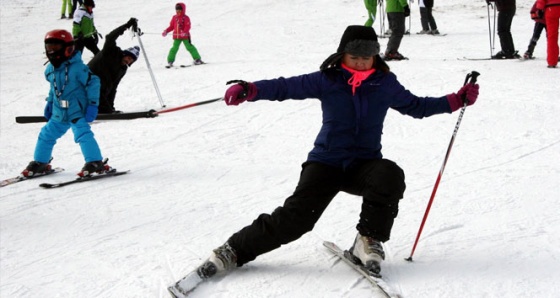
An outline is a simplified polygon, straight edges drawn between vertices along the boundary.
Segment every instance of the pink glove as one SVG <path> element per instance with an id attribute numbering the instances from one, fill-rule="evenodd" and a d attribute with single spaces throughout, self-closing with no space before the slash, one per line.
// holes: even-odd
<path id="1" fill-rule="evenodd" d="M 463 96 L 467 95 L 466 96 L 466 100 L 468 107 L 476 102 L 479 92 L 479 85 L 470 83 L 462 87 L 456 94 L 454 93 L 447 95 L 447 99 L 449 104 L 452 111 L 453 112 L 459 109 L 464 106 L 463 100 Z"/>
<path id="2" fill-rule="evenodd" d="M 167 33 L 167 31 L 163 31 L 162 34 L 163 37 L 166 37 Z"/>
<path id="3" fill-rule="evenodd" d="M 227 105 L 234 105 L 236 106 L 246 101 L 250 101 L 256 97 L 258 90 L 255 84 L 250 82 L 248 83 L 240 83 L 232 86 L 227 89 L 225 94 L 224 99 Z"/>

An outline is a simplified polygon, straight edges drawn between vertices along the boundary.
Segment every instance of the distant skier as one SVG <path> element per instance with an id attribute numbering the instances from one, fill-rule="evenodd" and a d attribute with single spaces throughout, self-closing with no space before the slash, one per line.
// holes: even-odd
<path id="1" fill-rule="evenodd" d="M 516 59 L 521 57 L 515 49 L 513 38 L 511 32 L 511 27 L 513 19 L 515 15 L 516 9 L 516 0 L 487 0 L 487 4 L 490 5 L 490 2 L 495 2 L 498 13 L 498 26 L 497 24 L 498 35 L 500 40 L 501 50 L 492 57 L 492 59 Z"/>
<path id="2" fill-rule="evenodd" d="M 76 51 L 83 52 L 84 47 L 91 51 L 95 55 L 100 51 L 97 46 L 99 39 L 100 34 L 98 33 L 94 23 L 94 17 L 93 8 L 95 8 L 95 4 L 93 0 L 84 0 L 82 5 L 74 14 L 72 33 L 76 39 Z"/>
<path id="3" fill-rule="evenodd" d="M 421 18 L 421 22 L 422 30 L 417 34 L 427 34 L 438 35 L 440 34 L 437 28 L 436 22 L 432 12 L 434 4 L 434 0 L 418 0 L 419 9 Z"/>
<path id="4" fill-rule="evenodd" d="M 192 57 L 196 66 L 204 63 L 201 59 L 201 57 L 196 47 L 192 43 L 190 32 L 191 26 L 190 18 L 185 14 L 186 6 L 184 3 L 178 3 L 175 5 L 176 15 L 173 16 L 168 27 L 162 32 L 162 36 L 166 37 L 169 32 L 173 31 L 173 44 L 167 56 L 168 67 L 172 67 L 181 44 L 183 44 Z"/>
<path id="5" fill-rule="evenodd" d="M 61 19 L 65 19 L 66 17 L 66 10 L 68 10 L 69 18 L 72 18 L 72 11 L 73 9 L 71 0 L 62 0 L 61 15 Z"/>
<path id="6" fill-rule="evenodd" d="M 26 177 L 32 176 L 38 173 L 44 173 L 51 169 L 52 152 L 57 140 L 61 137 L 71 128 L 74 135 L 75 142 L 79 144 L 86 163 L 78 175 L 82 177 L 96 172 L 100 173 L 110 170 L 110 166 L 104 163 L 98 144 L 88 122 L 94 121 L 98 111 L 99 89 L 99 78 L 90 72 L 89 68 L 83 63 L 80 53 L 74 50 L 74 41 L 72 35 L 67 30 L 53 30 L 46 33 L 44 40 L 45 52 L 50 63 L 45 70 L 45 78 L 50 84 L 50 89 L 44 111 L 44 116 L 48 120 L 46 125 L 41 129 L 35 149 L 34 158 L 21 174 Z"/>
<path id="7" fill-rule="evenodd" d="M 537 8 L 539 17 L 544 18 L 546 23 L 547 33 L 547 58 L 548 68 L 556 68 L 558 63 L 559 55 L 559 37 L 560 11 L 560 0 L 537 0 Z"/>
<path id="8" fill-rule="evenodd" d="M 232 235 L 224 244 L 213 250 L 208 260 L 196 269 L 196 276 L 207 279 L 218 273 L 223 273 L 254 260 L 259 256 L 297 239 L 312 229 L 334 197 L 341 191 L 362 197 L 357 232 L 349 251 L 374 275 L 381 273 L 380 263 L 385 259 L 382 243 L 389 240 L 394 220 L 397 216 L 399 203 L 405 190 L 405 176 L 403 171 L 395 162 L 383 158 L 381 151 L 381 137 L 384 120 L 389 108 L 417 119 L 455 111 L 463 107 L 463 98 L 468 105 L 476 103 L 479 87 L 475 84 L 466 84 L 456 93 L 435 97 L 418 97 L 403 87 L 379 55 L 380 46 L 374 28 L 365 26 L 349 26 L 344 32 L 337 50 L 322 63 L 320 71 L 293 77 L 257 81 L 253 83 L 241 82 L 227 89 L 224 98 L 226 105 L 235 105 L 262 100 L 283 101 L 289 99 L 303 100 L 308 98 L 319 99 L 323 114 L 322 126 L 306 161 L 302 166 L 299 182 L 293 194 L 287 198 L 282 206 L 278 207 L 270 214 L 261 214 L 252 223 Z M 190 275 L 170 287 L 169 291 L 183 296 L 193 284 Z"/>
<path id="9" fill-rule="evenodd" d="M 524 59 L 532 59 L 534 50 L 541 35 L 543 30 L 546 30 L 546 26 L 544 18 L 539 16 L 538 11 L 536 7 L 537 3 L 536 0 L 530 11 L 530 15 L 534 22 L 533 34 L 527 49 L 523 56 Z"/>
<path id="10" fill-rule="evenodd" d="M 102 50 L 92 58 L 88 65 L 92 72 L 100 78 L 101 82 L 99 105 L 99 113 L 103 114 L 110 113 L 122 113 L 115 110 L 114 105 L 118 85 L 127 72 L 128 68 L 138 59 L 140 52 L 140 48 L 136 46 L 127 49 L 123 51 L 117 46 L 116 41 L 118 37 L 124 33 L 127 29 L 132 28 L 135 32 L 137 28 L 137 19 L 132 18 L 125 24 L 120 26 L 105 36 L 105 42 Z"/>
<path id="11" fill-rule="evenodd" d="M 403 60 L 407 58 L 402 55 L 399 51 L 400 45 L 403 37 L 405 33 L 405 24 L 406 18 L 410 16 L 410 9 L 407 0 L 386 0 L 386 9 L 388 20 L 390 27 L 391 33 L 383 59 L 387 61 L 396 60 Z"/>

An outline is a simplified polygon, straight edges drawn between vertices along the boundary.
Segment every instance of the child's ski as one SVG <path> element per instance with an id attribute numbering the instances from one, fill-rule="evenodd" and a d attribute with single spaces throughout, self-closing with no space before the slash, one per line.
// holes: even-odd
<path id="1" fill-rule="evenodd" d="M 117 176 L 125 174 L 126 174 L 130 171 L 118 171 L 115 169 L 112 170 L 104 173 L 81 177 L 71 180 L 59 183 L 53 183 L 55 184 L 47 183 L 43 183 L 39 185 L 40 187 L 45 188 L 54 188 L 61 187 L 72 184 L 76 183 L 89 181 L 96 180 L 103 178 L 105 178 Z"/>
<path id="2" fill-rule="evenodd" d="M 45 176 L 48 175 L 58 173 L 64 171 L 64 169 L 62 168 L 57 168 L 59 167 L 52 169 L 45 173 L 37 174 L 33 176 L 27 177 L 23 176 L 19 176 L 2 180 L 0 183 L 0 187 L 2 187 L 13 184 L 23 181 L 32 179 Z"/>

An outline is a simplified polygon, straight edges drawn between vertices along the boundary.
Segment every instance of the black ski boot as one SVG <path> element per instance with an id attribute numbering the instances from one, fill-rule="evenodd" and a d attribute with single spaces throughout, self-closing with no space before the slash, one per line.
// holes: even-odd
<path id="1" fill-rule="evenodd" d="M 101 174 L 107 172 L 111 170 L 111 168 L 107 163 L 108 159 L 104 159 L 103 161 L 99 161 L 87 162 L 82 169 L 77 175 L 81 177 L 89 176 L 95 173 Z"/>
<path id="2" fill-rule="evenodd" d="M 25 177 L 29 177 L 33 176 L 37 174 L 44 174 L 52 169 L 51 168 L 50 162 L 48 163 L 43 163 L 35 161 L 31 161 L 28 165 L 21 173 L 21 175 Z"/>

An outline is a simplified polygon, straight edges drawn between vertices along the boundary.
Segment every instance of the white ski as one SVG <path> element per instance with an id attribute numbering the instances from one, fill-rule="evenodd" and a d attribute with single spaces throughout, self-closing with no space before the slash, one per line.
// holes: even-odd
<path id="1" fill-rule="evenodd" d="M 201 278 L 198 273 L 197 270 L 193 270 L 193 271 L 171 286 L 167 288 L 169 292 L 173 298 L 186 298 L 193 290 L 206 279 Z"/>
<path id="2" fill-rule="evenodd" d="M 365 277 L 375 288 L 380 290 L 379 292 L 387 298 L 402 298 L 402 296 L 398 294 L 391 290 L 388 284 L 381 278 L 375 277 L 371 275 L 361 266 L 353 262 L 345 256 L 345 252 L 334 243 L 328 241 L 324 241 L 323 244 L 328 250 L 341 259 L 347 264 Z"/>

